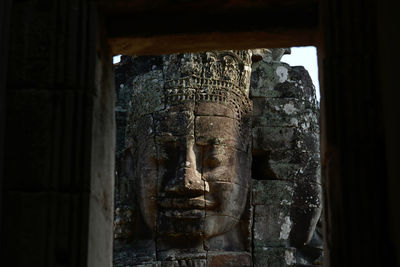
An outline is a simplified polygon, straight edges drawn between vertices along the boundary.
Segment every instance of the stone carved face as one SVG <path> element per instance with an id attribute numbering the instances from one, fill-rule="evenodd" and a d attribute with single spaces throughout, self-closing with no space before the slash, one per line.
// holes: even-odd
<path id="1" fill-rule="evenodd" d="M 230 230 L 239 221 L 245 207 L 247 198 L 250 178 L 251 158 L 249 151 L 239 132 L 239 121 L 225 116 L 211 116 L 204 113 L 196 116 L 193 107 L 179 110 L 161 112 L 148 118 L 147 130 L 143 127 L 146 123 L 141 124 L 142 131 L 150 133 L 140 142 L 136 167 L 137 175 L 137 190 L 141 211 L 146 223 L 157 236 L 178 237 L 192 237 L 202 239 L 222 234 Z M 203 110 L 215 108 L 215 104 L 204 103 Z"/>

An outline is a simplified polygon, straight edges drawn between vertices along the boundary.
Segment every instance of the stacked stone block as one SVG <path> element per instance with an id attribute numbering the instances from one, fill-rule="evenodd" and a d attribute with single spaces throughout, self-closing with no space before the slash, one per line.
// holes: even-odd
<path id="1" fill-rule="evenodd" d="M 281 54 L 275 58 L 269 50 L 259 50 L 254 53 L 253 58 L 258 58 L 258 62 L 253 62 L 251 80 L 251 95 L 253 102 L 253 166 L 252 170 L 253 184 L 253 261 L 255 266 L 300 266 L 318 264 L 318 259 L 322 252 L 321 242 L 310 250 L 314 252 L 313 257 L 303 255 L 303 251 L 314 235 L 315 226 L 320 217 L 321 207 L 321 194 L 319 152 L 318 102 L 316 100 L 315 89 L 307 72 L 303 67 L 292 67 L 280 61 Z"/>

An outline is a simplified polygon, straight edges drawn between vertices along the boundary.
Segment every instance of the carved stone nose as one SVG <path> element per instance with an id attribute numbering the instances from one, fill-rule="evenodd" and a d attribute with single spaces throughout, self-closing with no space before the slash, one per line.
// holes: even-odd
<path id="1" fill-rule="evenodd" d="M 193 197 L 203 195 L 204 193 L 209 191 L 208 183 L 201 178 L 201 173 L 197 170 L 196 155 L 193 145 L 188 145 L 186 149 L 182 154 L 178 163 L 178 166 L 175 177 L 172 178 L 167 184 L 165 188 L 166 193 L 172 194 L 176 194 L 182 196 Z"/>

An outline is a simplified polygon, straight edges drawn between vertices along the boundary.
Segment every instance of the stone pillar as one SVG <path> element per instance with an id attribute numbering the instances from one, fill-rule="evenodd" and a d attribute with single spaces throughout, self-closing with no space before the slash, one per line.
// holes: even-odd
<path id="1" fill-rule="evenodd" d="M 114 135 L 113 93 L 111 56 L 98 29 L 97 11 L 93 1 L 55 1 L 29 0 L 25 1 L 15 1 L 12 7 L 10 35 L 8 81 L 7 85 L 6 160 L 4 190 L 3 232 L 5 236 L 5 254 L 14 266 L 111 266 L 113 181 Z"/>
<path id="2" fill-rule="evenodd" d="M 384 25 L 377 32 L 377 1 L 344 1 L 328 0 L 323 2 L 321 18 L 323 25 L 323 51 L 320 55 L 323 86 L 321 94 L 322 127 L 323 145 L 322 161 L 325 187 L 325 216 L 326 266 L 395 266 L 396 253 L 392 251 L 393 233 L 389 232 L 388 222 L 398 215 L 398 204 L 393 204 L 397 212 L 388 215 L 388 191 L 395 197 L 398 193 L 398 175 L 389 180 L 388 176 L 388 161 L 385 149 L 385 141 L 394 146 L 397 142 L 390 139 L 394 125 L 398 125 L 398 110 L 396 98 L 392 93 L 398 91 L 397 72 L 393 72 L 395 76 L 387 75 L 392 67 L 385 64 L 379 65 L 380 57 L 392 62 L 396 62 L 388 53 L 394 51 L 389 49 L 380 50 L 378 46 L 378 32 L 381 37 L 390 31 L 396 34 L 380 41 L 384 44 L 393 44 L 393 36 L 397 35 L 396 25 L 391 22 L 398 21 L 398 9 L 391 5 L 384 15 L 384 20 L 393 21 Z M 388 93 L 385 100 L 382 105 L 382 96 Z M 392 167 L 398 169 L 398 161 Z M 393 186 L 388 190 L 388 181 Z M 393 225 L 393 229 L 398 229 L 398 225 Z M 393 118 L 389 123 L 386 118 Z M 389 102 L 396 106 L 388 106 Z M 384 76 L 392 78 L 385 80 Z M 398 154 L 398 145 L 395 153 Z"/>
<path id="3" fill-rule="evenodd" d="M 12 2 L 11 0 L 7 0 L 0 3 L 0 64 L 0 217 L 1 219 L 3 215 L 2 212 L 3 189 L 4 169 L 4 153 L 5 121 L 6 103 L 5 99 L 6 93 L 6 80 L 7 68 L 8 52 L 7 54 L 8 47 L 9 25 L 11 4 Z M 0 245 L 1 249 L 3 242 L 2 224 L 2 220 L 0 219 Z"/>
<path id="4" fill-rule="evenodd" d="M 396 36 L 400 25 L 400 18 L 397 11 L 400 10 L 400 2 L 393 3 L 389 1 L 378 1 L 378 21 L 377 25 L 379 53 L 374 54 L 378 59 L 380 88 L 382 94 L 383 116 L 383 121 L 385 129 L 386 163 L 388 174 L 388 180 L 387 184 L 388 190 L 387 194 L 388 206 L 388 221 L 389 231 L 387 243 L 391 244 L 394 250 L 390 252 L 397 257 L 397 265 L 400 261 L 400 209 L 397 207 L 400 202 L 400 196 L 399 192 L 400 184 L 400 170 L 398 164 L 399 160 L 400 142 L 400 128 L 397 122 L 400 117 L 400 110 L 398 107 L 398 102 L 400 98 L 399 83 L 397 73 L 397 65 L 400 60 L 400 53 L 397 52 L 398 42 L 393 41 L 393 36 Z M 396 51 L 388 56 L 387 51 Z"/>

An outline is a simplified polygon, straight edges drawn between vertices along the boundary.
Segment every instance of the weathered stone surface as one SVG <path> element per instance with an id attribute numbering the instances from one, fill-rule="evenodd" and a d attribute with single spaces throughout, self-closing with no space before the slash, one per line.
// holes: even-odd
<path id="1" fill-rule="evenodd" d="M 296 263 L 301 266 L 301 264 L 308 266 L 317 266 L 322 265 L 323 259 L 323 251 L 322 222 L 321 217 L 317 224 L 316 230 L 314 232 L 311 241 L 307 244 L 299 247 L 296 251 Z"/>
<path id="2" fill-rule="evenodd" d="M 186 245 L 185 247 L 185 243 L 180 243 L 181 247 L 177 246 L 177 244 L 172 244 L 166 240 L 158 240 L 159 244 L 157 244 L 157 254 L 158 260 L 162 261 L 162 262 L 166 261 L 170 261 L 170 263 L 176 261 L 183 263 L 186 261 L 191 261 L 199 263 L 205 262 L 207 255 L 207 251 L 205 251 L 202 242 L 198 242 L 198 240 L 186 239 L 186 244 L 191 243 L 190 246 Z"/>
<path id="3" fill-rule="evenodd" d="M 236 112 L 223 106 L 218 104 L 219 103 L 198 103 L 195 107 L 195 115 L 198 116 L 217 116 L 226 117 L 234 119 L 236 119 Z"/>
<path id="4" fill-rule="evenodd" d="M 206 212 L 205 234 L 209 236 L 213 236 L 221 233 L 228 232 L 234 225 L 238 223 L 245 208 L 248 192 L 248 188 L 239 185 L 234 183 L 218 182 L 210 182 L 210 193 L 205 195 L 206 201 L 212 203 L 218 203 L 220 205 L 206 204 L 206 207 L 213 205 L 213 208 L 210 207 Z"/>
<path id="5" fill-rule="evenodd" d="M 303 165 L 299 172 L 296 175 L 296 180 L 298 184 L 303 183 L 307 184 L 308 183 L 316 183 L 321 184 L 321 168 L 319 155 L 314 154 L 307 154 L 304 156 L 304 160 L 308 158 L 308 162 L 305 166 Z"/>
<path id="6" fill-rule="evenodd" d="M 173 111 L 167 110 L 157 113 L 153 115 L 154 119 L 154 125 L 151 125 L 151 131 L 155 131 L 156 135 L 162 137 L 189 137 L 194 138 L 194 120 L 193 105 L 189 105 L 191 106 L 187 106 L 187 109 L 183 111 Z"/>
<path id="7" fill-rule="evenodd" d="M 315 88 L 310 77 L 308 73 L 303 66 L 293 66 L 295 67 L 290 67 L 289 72 L 288 78 L 286 81 L 278 83 L 274 89 L 274 90 L 279 92 L 281 97 L 289 98 L 293 97 L 301 99 L 307 100 L 311 103 L 315 103 L 316 99 L 315 98 Z M 278 76 L 282 77 L 282 73 L 281 75 L 278 67 L 276 72 Z M 283 74 L 283 78 L 285 77 Z M 282 72 L 285 73 L 285 71 Z"/>
<path id="8" fill-rule="evenodd" d="M 245 253 L 232 252 L 228 253 L 209 253 L 208 256 L 207 262 L 209 267 L 235 267 L 237 266 L 248 267 L 252 266 L 251 254 L 249 253 Z"/>
<path id="9" fill-rule="evenodd" d="M 133 149 L 131 148 L 136 149 L 141 146 L 140 140 L 143 140 L 152 139 L 154 135 L 153 124 L 153 117 L 150 115 L 146 115 L 146 120 L 137 120 L 130 123 L 126 129 L 126 135 L 132 135 L 132 131 L 134 131 L 135 135 L 133 138 L 126 138 L 125 141 L 125 149 L 130 148 L 131 150 Z"/>
<path id="10" fill-rule="evenodd" d="M 247 152 L 249 142 L 245 140 L 241 137 L 240 128 L 240 123 L 236 119 L 232 119 L 224 117 L 200 116 L 196 116 L 196 142 L 200 145 L 206 145 L 213 144 L 218 145 L 220 144 L 234 147 L 239 150 Z"/>
<path id="11" fill-rule="evenodd" d="M 316 223 L 319 207 L 313 207 L 305 213 L 296 209 L 311 208 L 310 197 L 319 199 L 318 186 L 310 186 L 310 182 L 318 185 L 319 177 L 318 108 L 309 75 L 301 68 L 294 68 L 278 61 L 286 49 L 260 49 L 252 56 L 254 69 L 250 78 L 250 54 L 245 51 L 230 51 L 180 54 L 140 59 L 138 63 L 130 62 L 133 68 L 137 68 L 139 75 L 129 81 L 133 87 L 119 80 L 122 85 L 118 89 L 120 97 L 117 111 L 120 127 L 127 129 L 125 135 L 120 135 L 118 139 L 126 139 L 123 150 L 129 147 L 130 155 L 120 151 L 121 159 L 126 158 L 119 171 L 117 197 L 125 200 L 117 203 L 115 230 L 120 263 L 137 264 L 141 261 L 160 266 L 252 266 L 251 257 L 257 258 L 259 266 L 292 266 L 296 257 L 303 262 L 312 261 L 308 251 L 319 251 L 296 241 L 305 240 L 310 241 Z M 154 244 L 154 248 L 148 256 L 140 246 L 135 249 L 144 252 L 140 255 L 132 250 L 130 257 L 124 254 L 130 243 L 122 240 L 138 240 L 139 233 L 142 240 Z M 253 104 L 247 99 L 251 77 Z M 293 243 L 302 250 L 294 257 Z M 127 204 L 134 194 L 138 203 Z M 132 226 L 144 233 L 128 230 Z M 142 62 L 155 63 L 151 68 Z M 130 71 L 123 64 L 117 67 Z M 254 113 L 250 119 L 249 113 L 252 108 Z M 250 255 L 251 248 L 256 249 Z"/>
<path id="12" fill-rule="evenodd" d="M 293 186 L 293 182 L 282 181 L 276 180 L 263 180 L 259 181 L 257 180 L 253 180 L 252 185 L 252 190 L 253 196 L 252 201 L 253 205 L 273 205 L 278 204 L 289 205 L 292 201 L 293 193 L 294 189 Z"/>
<path id="13" fill-rule="evenodd" d="M 153 113 L 153 112 L 161 110 L 165 108 L 164 103 L 164 93 L 162 89 L 164 86 L 163 72 L 159 70 L 154 70 L 149 72 L 142 75 L 138 76 L 132 81 L 133 91 L 130 97 L 135 103 L 128 102 L 128 107 L 130 111 L 131 118 L 129 119 L 133 120 L 144 115 Z"/>
<path id="14" fill-rule="evenodd" d="M 318 115 L 315 111 L 316 107 L 314 103 L 311 103 L 307 100 L 303 100 L 288 98 L 253 98 L 253 125 L 256 127 L 299 127 L 299 129 L 306 131 L 313 131 L 318 130 Z"/>
<path id="15" fill-rule="evenodd" d="M 261 49 L 252 49 L 252 59 L 253 63 L 257 62 L 261 60 L 262 60 L 269 63 L 271 62 L 280 61 L 283 55 L 292 53 L 290 48 L 279 48 L 269 49 L 263 48 Z"/>
<path id="16" fill-rule="evenodd" d="M 170 261 L 163 261 L 161 265 L 161 267 L 206 267 L 207 265 L 207 264 L 206 260 L 202 259 L 186 259 L 188 260 Z"/>
<path id="17" fill-rule="evenodd" d="M 296 98 L 278 98 L 256 97 L 252 97 L 253 105 L 253 116 L 267 116 L 272 114 L 270 113 L 279 113 L 280 116 L 284 115 L 288 116 L 293 115 L 300 115 L 309 109 L 316 108 L 316 102 L 311 102 L 307 100 Z M 282 123 L 284 118 L 280 118 L 282 119 L 281 123 Z"/>
<path id="18" fill-rule="evenodd" d="M 322 198 L 322 188 L 321 184 L 313 182 L 306 182 L 308 183 L 300 182 L 296 182 L 295 185 L 295 193 L 293 197 L 293 200 L 296 206 L 300 207 L 301 206 L 305 208 L 311 208 L 315 207 L 318 208 L 322 206 L 322 202 L 321 204 Z"/>
<path id="19" fill-rule="evenodd" d="M 128 245 L 123 243 L 119 243 L 114 244 L 114 252 L 113 263 L 115 267 L 136 266 L 160 266 L 160 262 L 157 262 L 156 257 L 155 243 L 151 241 L 143 241 L 139 242 L 131 243 Z"/>
<path id="20" fill-rule="evenodd" d="M 321 256 L 321 239 L 311 245 L 311 237 L 316 235 L 315 227 L 320 215 L 320 177 L 318 107 L 315 97 L 314 88 L 306 71 L 301 67 L 290 67 L 286 64 L 274 61 L 271 55 L 262 55 L 265 51 L 255 51 L 260 55 L 254 55 L 258 61 L 252 65 L 251 88 L 251 94 L 253 102 L 253 160 L 252 167 L 253 187 L 253 204 L 257 204 L 254 209 L 254 216 L 253 243 L 256 248 L 262 247 L 266 248 L 277 247 L 284 250 L 288 245 L 300 250 L 295 256 L 304 265 L 314 264 L 316 259 Z M 288 266 L 283 262 L 278 262 L 284 255 L 282 254 L 273 260 L 269 255 L 260 266 Z M 280 190 L 275 187 L 271 187 L 271 181 L 280 186 L 280 183 L 289 183 L 290 190 Z M 268 192 L 279 192 L 279 194 L 269 196 Z M 285 192 L 291 194 L 282 201 Z M 263 202 L 270 204 L 261 206 Z"/>
<path id="21" fill-rule="evenodd" d="M 121 102 L 121 118 L 128 112 L 125 139 L 125 146 L 132 156 L 131 165 L 121 164 L 129 171 L 120 171 L 121 182 L 134 180 L 134 194 L 145 225 L 138 229 L 149 228 L 151 234 L 145 237 L 156 241 L 157 260 L 161 261 L 163 266 L 203 266 L 207 261 L 194 262 L 197 257 L 206 257 L 205 247 L 207 251 L 218 250 L 243 250 L 249 248 L 250 210 L 248 199 L 249 194 L 251 161 L 249 113 L 251 109 L 249 98 L 250 53 L 245 51 L 194 53 L 162 56 L 162 67 L 148 68 L 131 81 L 133 85 L 130 102 Z M 130 233 L 126 228 L 133 224 L 139 224 L 140 220 L 131 223 L 128 217 L 129 206 L 116 210 L 115 229 L 120 241 L 125 235 L 137 240 L 137 233 Z M 116 196 L 126 198 L 117 204 L 127 203 L 126 197 L 122 195 L 126 191 L 123 187 Z M 124 85 L 120 88 L 121 96 L 127 96 Z M 214 241 L 204 246 L 203 241 L 212 237 Z M 226 244 L 221 247 L 217 245 L 220 240 Z"/>
<path id="22" fill-rule="evenodd" d="M 121 153 L 125 147 L 125 131 L 119 130 L 121 129 L 125 129 L 127 125 L 127 121 L 126 120 L 127 114 L 126 110 L 120 109 L 116 110 L 115 109 L 116 127 L 118 129 L 119 129 L 116 134 L 116 150 L 117 154 Z"/>
<path id="23" fill-rule="evenodd" d="M 290 202 L 285 204 L 263 205 L 256 205 L 255 210 L 253 230 L 253 241 L 254 247 L 284 247 L 289 244 L 289 236 L 293 223 L 291 219 L 290 212 Z"/>
<path id="24" fill-rule="evenodd" d="M 251 97 L 281 97 L 282 95 L 279 91 L 275 90 L 276 84 L 285 82 L 288 78 L 288 74 L 290 67 L 287 63 L 275 62 L 267 63 L 263 61 L 259 61 L 252 65 L 251 86 Z"/>
<path id="25" fill-rule="evenodd" d="M 252 236 L 251 236 L 253 221 L 253 207 L 250 201 L 252 195 L 248 194 L 247 202 L 241 217 L 238 223 L 234 226 L 232 230 L 227 233 L 223 235 L 214 236 L 204 241 L 204 246 L 207 251 L 209 256 L 211 252 L 212 253 L 217 251 L 222 254 L 225 251 L 244 251 L 247 253 L 251 251 L 252 245 Z"/>
<path id="26" fill-rule="evenodd" d="M 296 130 L 295 128 L 277 127 L 253 127 L 253 148 L 266 151 L 273 151 L 278 150 L 289 149 L 293 147 L 293 141 L 295 138 Z"/>
<path id="27" fill-rule="evenodd" d="M 251 97 L 284 98 L 295 98 L 307 100 L 312 103 L 315 102 L 315 89 L 311 79 L 304 67 L 299 66 L 291 67 L 287 64 L 282 62 L 273 62 L 269 63 L 262 61 L 252 64 L 251 87 Z"/>
<path id="28" fill-rule="evenodd" d="M 135 267 L 159 267 L 163 266 L 161 264 L 161 262 L 155 262 L 153 263 L 144 264 L 136 265 L 132 265 Z"/>
<path id="29" fill-rule="evenodd" d="M 321 201 L 322 197 L 322 189 L 321 185 L 317 183 L 307 182 L 299 182 L 301 183 L 296 183 L 295 187 L 296 189 L 293 197 L 293 201 L 291 211 L 291 216 L 294 222 L 292 231 L 290 235 L 291 243 L 295 246 L 301 249 L 304 244 L 308 244 L 311 240 L 315 231 L 317 223 L 320 218 L 322 209 L 322 205 Z"/>
<path id="30" fill-rule="evenodd" d="M 117 98 L 115 110 L 117 127 L 117 152 L 120 153 L 128 146 L 124 145 L 126 140 L 125 136 L 125 132 L 127 124 L 128 111 L 132 97 L 133 80 L 138 85 L 140 75 L 144 75 L 148 77 L 154 76 L 154 79 L 149 79 L 149 83 L 156 92 L 158 87 L 161 86 L 163 81 L 158 75 L 162 69 L 162 56 L 143 56 L 139 57 L 121 56 L 121 63 L 114 65 L 115 70 L 114 72 L 115 76 L 116 98 Z"/>
<path id="31" fill-rule="evenodd" d="M 319 147 L 318 136 L 315 132 L 299 129 L 295 127 L 272 127 L 266 126 L 260 127 L 255 125 L 253 129 L 253 142 L 256 144 L 252 145 L 257 149 L 260 149 L 274 151 L 280 151 L 284 149 L 296 149 L 300 151 L 308 151 L 316 153 Z"/>
<path id="32" fill-rule="evenodd" d="M 132 235 L 132 222 L 134 219 L 133 214 L 134 216 L 134 212 L 132 210 L 131 206 L 119 206 L 118 204 L 119 207 L 115 209 L 114 222 L 114 239 L 123 239 L 130 238 Z"/>
<path id="33" fill-rule="evenodd" d="M 294 181 L 296 177 L 296 176 L 301 169 L 300 165 L 298 164 L 286 163 L 274 162 L 272 161 L 268 164 L 270 164 L 270 168 L 276 179 L 283 180 Z"/>
<path id="34" fill-rule="evenodd" d="M 137 76 L 145 74 L 151 71 L 158 70 L 162 70 L 163 64 L 163 60 L 162 56 L 139 56 L 141 57 L 123 56 L 122 54 L 120 62 L 114 65 L 114 70 L 116 90 L 119 91 L 123 86 L 127 89 L 131 89 L 132 82 Z M 117 97 L 118 103 L 129 101 L 130 99 L 129 95 L 124 96 L 119 94 Z"/>
<path id="35" fill-rule="evenodd" d="M 281 248 L 265 247 L 255 248 L 255 250 L 253 253 L 253 261 L 255 267 L 266 267 L 264 266 L 273 267 L 278 267 L 295 266 L 296 261 L 295 260 L 295 248 Z"/>
<path id="36" fill-rule="evenodd" d="M 273 246 L 271 247 L 281 246 L 285 247 L 288 243 L 289 236 L 292 225 L 292 221 L 290 213 L 293 193 L 293 183 L 284 181 L 274 180 L 264 180 L 262 181 L 253 181 L 253 197 L 252 201 L 254 206 L 253 239 L 254 247 L 264 247 Z"/>

